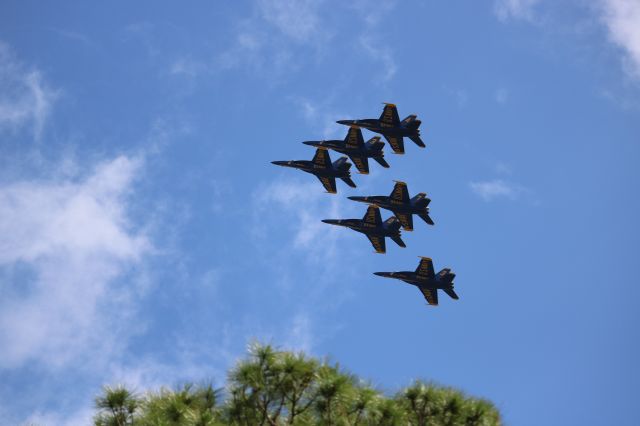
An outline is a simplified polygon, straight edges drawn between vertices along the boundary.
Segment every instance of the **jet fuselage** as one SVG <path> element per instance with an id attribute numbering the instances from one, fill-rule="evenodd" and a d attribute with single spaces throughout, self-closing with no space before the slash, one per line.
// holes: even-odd
<path id="1" fill-rule="evenodd" d="M 417 272 L 411 271 L 400 271 L 398 272 L 376 272 L 373 274 L 383 277 L 396 279 L 404 281 L 406 283 L 417 286 L 417 287 L 433 289 L 448 289 L 452 287 L 452 281 L 456 274 L 449 273 L 442 278 L 437 275 L 431 279 L 418 276 Z"/>
<path id="2" fill-rule="evenodd" d="M 322 166 L 315 164 L 311 161 L 305 160 L 291 160 L 289 161 L 273 161 L 272 163 L 279 166 L 295 168 L 320 177 L 332 177 L 336 178 L 349 177 L 350 173 L 348 168 L 338 169 L 332 165 Z"/>
<path id="3" fill-rule="evenodd" d="M 410 128 L 403 126 L 395 126 L 382 122 L 378 119 L 361 119 L 359 120 L 340 120 L 336 122 L 345 125 L 350 125 L 365 128 L 373 132 L 389 136 L 404 137 L 419 136 L 419 130 L 415 128 Z"/>
<path id="4" fill-rule="evenodd" d="M 349 156 L 354 155 L 359 155 L 371 158 L 375 157 L 382 156 L 382 149 L 375 150 L 368 148 L 366 144 L 361 147 L 363 148 L 352 148 L 345 146 L 344 140 L 327 140 L 323 141 L 306 141 L 302 143 L 319 148 L 328 148 L 340 153 L 345 154 Z"/>
<path id="5" fill-rule="evenodd" d="M 365 222 L 360 219 L 326 219 L 321 221 L 333 225 L 343 226 L 364 234 L 388 237 L 399 237 L 400 235 L 399 227 L 396 228 L 387 226 L 383 223 L 382 226 L 376 226 L 373 224 Z"/>
<path id="6" fill-rule="evenodd" d="M 427 212 L 427 208 L 421 200 L 417 202 L 411 201 L 408 203 L 404 203 L 401 201 L 393 199 L 388 196 L 367 196 L 363 197 L 359 196 L 350 196 L 349 199 L 355 201 L 371 204 L 375 204 L 381 208 L 400 213 L 417 214 Z"/>

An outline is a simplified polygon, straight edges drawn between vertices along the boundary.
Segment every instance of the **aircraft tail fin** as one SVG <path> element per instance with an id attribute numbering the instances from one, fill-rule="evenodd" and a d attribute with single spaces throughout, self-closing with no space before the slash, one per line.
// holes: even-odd
<path id="1" fill-rule="evenodd" d="M 392 236 L 391 239 L 399 246 L 405 248 L 406 246 L 406 245 L 399 235 L 395 236 Z"/>
<path id="2" fill-rule="evenodd" d="M 356 188 L 356 184 L 353 182 L 351 178 L 347 176 L 348 177 L 341 177 L 342 180 L 349 186 L 353 188 Z"/>
<path id="3" fill-rule="evenodd" d="M 425 211 L 423 212 L 418 213 L 418 216 L 423 219 L 426 223 L 430 225 L 434 225 L 434 223 L 430 216 L 429 216 L 428 212 Z"/>
<path id="4" fill-rule="evenodd" d="M 337 170 L 349 170 L 352 164 L 347 161 L 349 159 L 345 156 L 342 156 L 333 163 L 333 167 Z"/>
<path id="5" fill-rule="evenodd" d="M 371 158 L 372 158 L 376 161 L 382 166 L 386 168 L 390 167 L 388 163 L 384 159 L 384 155 L 383 148 L 385 144 L 379 136 L 375 136 L 368 141 L 367 140 L 366 145 L 368 149 L 372 154 Z"/>
<path id="6" fill-rule="evenodd" d="M 385 227 L 392 230 L 399 230 L 401 226 L 401 225 L 400 221 L 394 216 L 389 217 L 384 223 Z"/>
<path id="7" fill-rule="evenodd" d="M 423 207 L 427 207 L 431 201 L 430 199 L 426 197 L 426 193 L 419 193 L 412 197 L 411 200 L 412 205 L 423 208 Z"/>
<path id="8" fill-rule="evenodd" d="M 385 168 L 389 168 L 390 166 L 386 161 L 384 158 L 385 157 L 379 156 L 381 157 L 373 157 L 374 160 L 378 162 L 381 166 Z"/>
<path id="9" fill-rule="evenodd" d="M 370 140 L 366 142 L 367 147 L 372 151 L 377 151 L 381 150 L 384 146 L 384 143 L 379 136 L 375 136 L 370 139 Z"/>
<path id="10" fill-rule="evenodd" d="M 401 122 L 402 126 L 411 129 L 417 129 L 419 128 L 421 124 L 421 120 L 418 120 L 416 115 L 409 115 Z"/>
<path id="11" fill-rule="evenodd" d="M 458 300 L 459 298 L 459 297 L 454 290 L 452 286 L 451 288 L 444 288 L 443 291 L 447 294 L 453 299 Z"/>

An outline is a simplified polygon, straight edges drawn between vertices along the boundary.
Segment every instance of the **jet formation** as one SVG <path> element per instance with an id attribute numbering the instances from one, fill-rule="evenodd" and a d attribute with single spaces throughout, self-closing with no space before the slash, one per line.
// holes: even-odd
<path id="1" fill-rule="evenodd" d="M 420 122 L 415 115 L 410 115 L 400 122 L 396 106 L 386 102 L 381 116 L 377 119 L 339 120 L 337 123 L 350 126 L 348 132 L 343 140 L 310 140 L 302 143 L 316 148 L 316 152 L 312 160 L 271 161 L 276 165 L 293 168 L 315 175 L 328 193 L 337 194 L 336 179 L 340 179 L 352 188 L 357 188 L 351 177 L 349 158 L 360 174 L 369 174 L 369 158 L 386 168 L 390 167 L 384 158 L 384 143 L 378 135 L 364 142 L 362 128 L 382 135 L 396 154 L 404 154 L 404 137 L 408 137 L 419 147 L 424 148 L 425 144 L 420 137 Z M 411 199 L 406 182 L 394 181 L 395 185 L 390 195 L 362 196 L 348 196 L 350 200 L 369 204 L 363 219 L 323 219 L 324 223 L 345 227 L 366 235 L 376 253 L 386 253 L 386 238 L 390 238 L 400 247 L 407 247 L 401 237 L 401 230 L 414 231 L 413 215 L 416 215 L 429 225 L 435 225 L 429 214 L 429 205 L 431 201 L 424 192 L 420 192 Z M 418 287 L 429 305 L 438 305 L 438 289 L 442 290 L 456 301 L 458 297 L 453 288 L 454 275 L 449 268 L 445 268 L 435 275 L 431 258 L 422 257 L 417 271 L 375 272 L 377 276 L 398 279 Z M 345 155 L 332 163 L 328 150 L 332 150 Z M 392 216 L 383 221 L 380 209 L 391 211 Z"/>

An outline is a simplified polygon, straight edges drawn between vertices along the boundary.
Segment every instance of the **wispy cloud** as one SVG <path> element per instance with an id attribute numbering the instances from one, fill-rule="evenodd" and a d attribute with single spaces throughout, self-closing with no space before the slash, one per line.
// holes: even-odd
<path id="1" fill-rule="evenodd" d="M 495 101 L 499 104 L 503 105 L 507 103 L 509 98 L 509 91 L 505 88 L 500 88 L 495 92 L 494 97 Z"/>
<path id="2" fill-rule="evenodd" d="M 608 30 L 610 40 L 625 52 L 625 69 L 630 77 L 640 81 L 640 2 L 636 0 L 601 0 L 602 19 Z"/>
<path id="3" fill-rule="evenodd" d="M 382 66 L 382 72 L 377 75 L 376 79 L 378 83 L 385 83 L 389 81 L 394 77 L 398 70 L 397 61 L 393 54 L 392 47 L 388 45 L 380 35 L 380 21 L 384 19 L 388 20 L 396 5 L 396 1 L 392 0 L 375 2 L 368 0 L 358 0 L 351 4 L 365 24 L 363 31 L 358 40 L 358 44 L 357 48 L 363 50 L 371 59 L 381 62 Z"/>
<path id="4" fill-rule="evenodd" d="M 534 10 L 536 6 L 541 0 L 495 0 L 494 5 L 494 11 L 499 20 L 504 22 L 513 19 L 518 19 L 530 21 L 534 21 Z"/>
<path id="5" fill-rule="evenodd" d="M 348 116 L 335 108 L 336 98 L 335 93 L 328 93 L 320 100 L 313 99 L 301 96 L 291 96 L 290 99 L 298 108 L 307 124 L 326 139 L 331 138 L 341 139 L 347 134 L 347 127 L 336 124 L 336 120 L 343 119 Z"/>
<path id="6" fill-rule="evenodd" d="M 398 69 L 396 60 L 393 55 L 391 47 L 385 44 L 376 36 L 369 32 L 367 32 L 359 38 L 360 45 L 370 57 L 382 63 L 382 71 L 378 77 L 378 81 L 382 83 L 389 81 L 394 77 Z"/>
<path id="7" fill-rule="evenodd" d="M 0 132 L 16 132 L 28 126 L 36 140 L 40 139 L 45 125 L 53 104 L 59 92 L 49 88 L 39 71 L 35 69 L 29 69 L 16 58 L 15 58 L 8 45 L 0 41 Z"/>
<path id="8" fill-rule="evenodd" d="M 318 9 L 322 2 L 317 0 L 258 0 L 258 7 L 262 18 L 276 28 L 283 34 L 292 40 L 298 42 L 307 42 L 316 37 L 319 30 L 320 20 L 318 13 Z"/>
<path id="9" fill-rule="evenodd" d="M 516 200 L 518 198 L 526 191 L 525 188 L 518 184 L 501 179 L 496 179 L 488 181 L 475 181 L 469 183 L 470 189 L 479 196 L 486 202 L 492 201 L 496 199 L 504 198 L 512 200 Z"/>
<path id="10" fill-rule="evenodd" d="M 344 203 L 341 198 L 323 192 L 320 182 L 301 183 L 295 180 L 277 180 L 258 188 L 253 197 L 257 216 L 254 230 L 254 234 L 259 235 L 263 234 L 268 212 L 277 221 L 292 231 L 292 241 L 294 249 L 302 249 L 309 253 L 309 260 L 323 261 L 334 258 L 337 250 L 337 233 L 326 224 L 321 222 L 321 219 L 340 216 L 340 206 Z"/>
<path id="11" fill-rule="evenodd" d="M 259 71 L 262 75 L 268 74 L 271 79 L 277 79 L 280 75 L 298 69 L 301 56 L 297 52 L 302 45 L 305 57 L 309 56 L 310 50 L 317 53 L 333 35 L 328 24 L 321 19 L 320 10 L 323 1 L 305 0 L 300 1 L 288 0 L 258 0 L 249 16 L 238 24 L 234 40 L 227 50 L 218 55 L 214 66 L 224 69 L 231 69 L 248 66 L 251 71 Z"/>
<path id="12" fill-rule="evenodd" d="M 80 180 L 33 181 L 25 180 L 12 183 L 0 189 L 0 272 L 7 278 L 2 286 L 4 295 L 0 305 L 0 346 L 4 348 L 0 356 L 0 368 L 18 367 L 32 361 L 55 369 L 71 362 L 78 364 L 101 357 L 118 347 L 117 340 L 122 336 L 120 324 L 130 313 L 132 292 L 118 285 L 117 279 L 130 272 L 153 247 L 146 236 L 134 230 L 127 207 L 127 201 L 133 190 L 133 182 L 140 172 L 142 163 L 138 159 L 121 156 L 97 166 L 88 176 Z"/>

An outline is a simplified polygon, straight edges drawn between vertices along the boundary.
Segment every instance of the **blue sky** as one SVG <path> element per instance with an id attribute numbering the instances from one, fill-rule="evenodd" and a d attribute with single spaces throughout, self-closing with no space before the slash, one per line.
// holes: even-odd
<path id="1" fill-rule="evenodd" d="M 432 379 L 495 401 L 509 425 L 634 424 L 640 353 L 637 271 L 640 159 L 640 10 L 638 0 L 524 0 L 413 2 L 259 0 L 255 2 L 123 3 L 109 7 L 79 2 L 52 5 L 27 1 L 2 2 L 0 13 L 0 424 L 86 425 L 92 414 L 92 400 L 104 383 L 125 383 L 138 389 L 208 378 L 221 385 L 226 371 L 254 339 L 329 357 L 390 393 L 416 378 Z M 337 196 L 327 195 L 313 176 L 271 165 L 271 160 L 310 159 L 314 152 L 300 141 L 343 137 L 346 129 L 334 123 L 338 119 L 378 117 L 384 101 L 397 103 L 401 117 L 415 113 L 422 119 L 424 151 L 407 140 L 407 155 L 397 157 L 386 147 L 390 170 L 372 163 L 370 176 L 354 175 L 356 190 L 339 183 Z M 387 255 L 376 255 L 364 236 L 321 223 L 320 219 L 361 217 L 365 209 L 345 196 L 389 194 L 395 179 L 407 181 L 411 193 L 428 192 L 434 228 L 417 220 L 414 233 L 405 233 L 406 250 L 389 243 Z M 414 269 L 419 256 L 432 256 L 436 267 L 454 269 L 459 302 L 442 297 L 440 306 L 428 309 L 416 288 L 376 277 L 371 272 Z"/>

